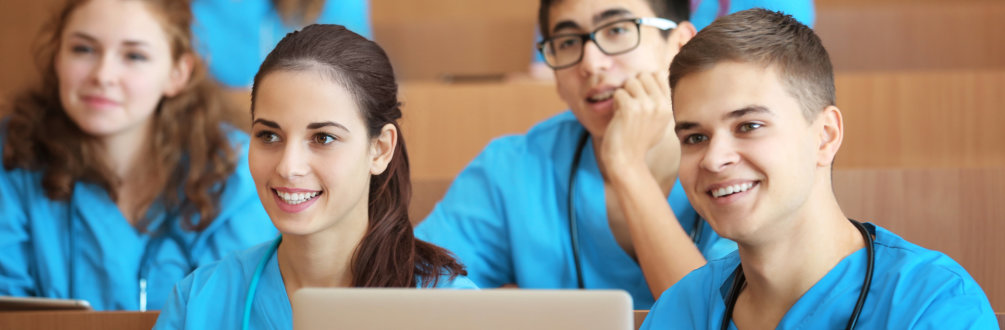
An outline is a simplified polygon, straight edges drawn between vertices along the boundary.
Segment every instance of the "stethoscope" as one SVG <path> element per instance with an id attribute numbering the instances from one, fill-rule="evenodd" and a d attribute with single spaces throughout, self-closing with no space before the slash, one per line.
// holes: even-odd
<path id="1" fill-rule="evenodd" d="M 868 261 L 866 273 L 860 293 L 852 314 L 847 324 L 846 329 L 853 329 L 858 319 L 871 286 L 871 280 L 873 276 L 873 270 L 875 262 L 874 257 L 874 241 L 871 235 L 863 224 L 857 221 L 849 219 L 860 232 L 866 243 L 867 257 Z M 740 291 L 745 284 L 745 278 L 741 265 L 737 266 L 733 274 L 734 279 L 732 285 L 726 298 L 726 307 L 721 325 L 721 329 L 725 330 L 729 328 L 734 307 Z"/>
<path id="2" fill-rule="evenodd" d="M 567 195 L 567 211 L 569 215 L 569 230 L 574 261 L 577 283 L 579 289 L 585 289 L 585 286 L 582 273 L 578 237 L 578 227 L 577 225 L 574 198 L 575 178 L 580 164 L 583 151 L 585 149 L 589 136 L 588 132 L 584 130 L 579 137 L 576 149 L 571 166 L 569 177 L 569 189 Z M 695 217 L 694 226 L 689 235 L 693 243 L 697 245 L 701 235 L 700 217 Z"/>
<path id="3" fill-rule="evenodd" d="M 171 219 L 177 218 L 175 212 L 165 214 L 165 218 L 155 231 L 150 234 L 151 239 L 145 246 L 141 259 L 140 267 L 137 274 L 137 278 L 139 289 L 138 299 L 139 311 L 146 311 L 148 303 L 147 298 L 147 291 L 148 281 L 154 257 L 160 250 L 166 240 L 170 239 L 176 243 L 180 247 L 185 247 L 181 239 L 172 233 L 168 228 Z M 71 196 L 69 201 L 68 218 L 69 229 L 67 233 L 68 249 L 67 254 L 69 257 L 67 261 L 69 278 L 68 297 L 72 297 L 75 286 L 75 265 L 73 253 L 76 251 L 75 228 L 75 223 L 73 215 L 75 211 L 73 196 Z M 189 273 L 195 269 L 197 265 L 191 260 L 191 253 L 185 253 L 185 258 L 187 269 L 185 273 Z M 36 283 L 41 283 L 38 279 Z"/>
<path id="4" fill-rule="evenodd" d="M 257 291 L 258 284 L 264 272 L 264 270 L 269 260 L 277 251 L 279 245 L 282 240 L 281 234 L 271 245 L 257 265 L 249 286 L 247 295 L 244 304 L 241 329 L 245 330 L 249 329 L 251 310 L 255 295 Z"/>

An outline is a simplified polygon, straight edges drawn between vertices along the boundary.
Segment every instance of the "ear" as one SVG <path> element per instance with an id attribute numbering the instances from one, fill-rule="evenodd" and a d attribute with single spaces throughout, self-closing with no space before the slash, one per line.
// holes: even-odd
<path id="1" fill-rule="evenodd" d="M 694 25 L 688 21 L 679 22 L 678 25 L 671 33 L 668 37 L 667 51 L 668 59 L 667 63 L 670 63 L 675 55 L 679 52 L 682 47 L 696 35 L 697 31 Z"/>
<path id="2" fill-rule="evenodd" d="M 373 175 L 378 175 L 384 172 L 393 157 L 394 151 L 398 142 L 398 131 L 393 124 L 388 123 L 382 128 L 380 133 L 371 143 L 371 158 L 370 173 Z"/>
<path id="3" fill-rule="evenodd" d="M 820 142 L 818 151 L 817 166 L 830 166 L 833 162 L 834 158 L 840 147 L 843 139 L 843 118 L 839 109 L 832 105 L 825 108 L 819 115 L 820 126 L 819 137 Z"/>
<path id="4" fill-rule="evenodd" d="M 183 54 L 175 63 L 169 74 L 168 81 L 164 94 L 167 97 L 171 97 L 176 95 L 184 89 L 190 79 L 195 61 L 195 58 L 193 54 Z"/>

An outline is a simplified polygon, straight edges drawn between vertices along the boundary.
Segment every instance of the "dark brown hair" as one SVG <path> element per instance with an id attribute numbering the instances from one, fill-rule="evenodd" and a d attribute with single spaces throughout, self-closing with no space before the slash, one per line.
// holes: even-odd
<path id="1" fill-rule="evenodd" d="M 656 16 L 674 21 L 676 23 L 680 23 L 689 20 L 691 7 L 690 0 L 643 0 L 648 4 Z M 578 1 L 576 0 L 541 0 L 540 3 L 538 17 L 538 23 L 542 38 L 546 39 L 550 37 L 551 28 L 549 18 L 551 7 L 562 1 Z M 665 39 L 672 30 L 660 31 Z"/>
<path id="2" fill-rule="evenodd" d="M 315 24 L 289 34 L 281 40 L 264 61 L 255 77 L 252 92 L 252 114 L 260 82 L 266 76 L 275 71 L 316 71 L 349 91 L 360 110 L 371 139 L 379 135 L 384 125 L 391 124 L 400 133 L 392 158 L 385 171 L 370 177 L 367 231 L 354 252 L 351 268 L 353 276 L 352 285 L 358 287 L 415 287 L 418 279 L 423 286 L 434 287 L 441 275 L 449 275 L 451 279 L 459 275 L 467 275 L 463 268 L 446 250 L 415 238 L 407 210 L 411 194 L 410 171 L 404 140 L 397 122 L 402 115 L 397 97 L 397 86 L 392 67 L 386 54 L 377 44 L 339 25 L 321 25 Z"/>
<path id="3" fill-rule="evenodd" d="M 146 219 L 146 210 L 159 198 L 165 209 L 179 212 L 185 228 L 198 231 L 206 228 L 218 212 L 217 204 L 227 179 L 236 167 L 235 155 L 221 125 L 222 97 L 217 86 L 207 78 L 205 69 L 192 48 L 190 27 L 192 19 L 189 2 L 177 0 L 143 0 L 144 4 L 159 21 L 169 40 L 173 63 L 189 53 L 193 59 L 193 71 L 187 84 L 175 96 L 163 98 L 153 116 L 153 135 L 148 147 L 152 156 L 147 196 L 142 200 L 136 214 L 128 215 L 138 220 L 135 227 L 144 230 L 150 219 Z M 61 46 L 63 30 L 73 12 L 89 0 L 68 0 L 42 30 L 35 47 L 36 63 L 41 75 L 40 83 L 16 96 L 11 103 L 12 110 L 2 159 L 7 170 L 18 168 L 43 171 L 42 184 L 50 200 L 67 200 L 72 196 L 74 183 L 78 181 L 94 183 L 105 189 L 113 200 L 117 199 L 120 180 L 106 164 L 104 151 L 95 138 L 82 131 L 67 115 L 60 100 L 58 78 L 54 62 Z"/>
<path id="4" fill-rule="evenodd" d="M 835 104 L 835 90 L 832 66 L 827 53 L 819 38 L 812 30 L 789 15 L 763 9 L 751 9 L 718 18 L 681 48 L 671 64 L 669 80 L 672 92 L 683 77 L 710 69 L 717 63 L 729 61 L 752 63 L 774 68 L 790 94 L 798 100 L 803 108 L 804 116 L 810 121 L 827 106 Z"/>

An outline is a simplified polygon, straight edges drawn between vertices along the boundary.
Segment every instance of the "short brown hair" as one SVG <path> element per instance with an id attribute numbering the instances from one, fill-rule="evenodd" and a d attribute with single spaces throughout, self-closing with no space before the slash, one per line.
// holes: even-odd
<path id="1" fill-rule="evenodd" d="M 683 46 L 672 62 L 670 69 L 670 85 L 672 91 L 683 77 L 710 69 L 720 62 L 732 61 L 774 66 L 790 94 L 799 101 L 807 120 L 811 120 L 824 108 L 835 103 L 835 90 L 832 66 L 827 53 L 819 38 L 812 30 L 789 15 L 763 9 L 750 9 L 719 18 Z"/>
<path id="2" fill-rule="evenodd" d="M 691 11 L 690 0 L 644 0 L 650 7 L 657 17 L 668 19 L 678 23 L 689 20 Z M 538 24 L 542 38 L 546 39 L 550 37 L 550 26 L 549 18 L 551 7 L 561 1 L 570 1 L 568 0 L 540 0 L 538 16 Z M 665 39 L 669 34 L 670 30 L 666 30 L 661 32 Z"/>

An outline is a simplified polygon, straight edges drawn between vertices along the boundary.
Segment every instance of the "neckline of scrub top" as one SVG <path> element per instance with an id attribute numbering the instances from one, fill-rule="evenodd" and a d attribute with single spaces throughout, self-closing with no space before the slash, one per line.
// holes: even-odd
<path id="1" fill-rule="evenodd" d="M 821 317 L 833 318 L 837 324 L 844 324 L 851 315 L 861 290 L 868 262 L 866 249 L 863 247 L 843 258 L 797 300 L 783 316 L 776 328 L 781 329 L 796 329 L 805 327 L 809 323 L 816 322 Z M 719 290 L 721 294 L 719 302 L 725 307 L 725 297 L 733 281 L 733 276 L 728 274 Z M 863 223 L 870 232 L 876 235 L 877 248 L 880 236 L 871 223 Z M 732 267 L 723 268 L 731 273 L 740 261 L 738 254 L 735 254 L 736 262 Z M 822 310 L 819 306 L 834 306 L 837 310 L 833 308 Z M 736 329 L 735 323 L 730 320 L 730 329 Z"/>
<path id="2" fill-rule="evenodd" d="M 285 284 L 280 271 L 278 263 L 278 250 L 270 256 L 264 269 L 263 270 L 256 294 L 252 303 L 252 317 L 264 318 L 265 324 L 278 325 L 284 327 L 292 327 L 292 310 L 291 301 L 286 291 Z M 251 263 L 253 267 L 264 256 L 260 256 Z M 254 275 L 254 268 L 251 268 L 250 277 Z M 262 253 L 268 253 L 270 249 L 266 248 Z M 257 324 L 253 319 L 251 324 Z M 247 290 L 246 284 L 242 289 Z M 237 304 L 243 307 L 243 300 L 241 304 Z M 250 283 L 251 277 L 247 278 Z"/>

